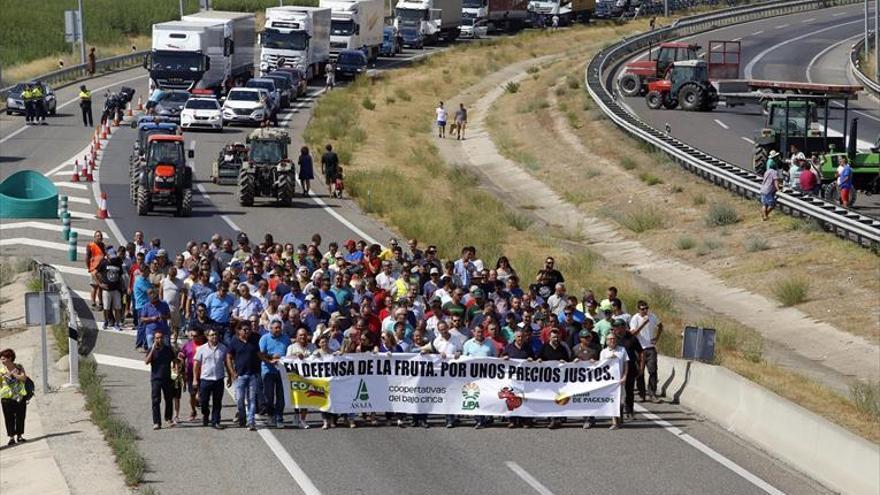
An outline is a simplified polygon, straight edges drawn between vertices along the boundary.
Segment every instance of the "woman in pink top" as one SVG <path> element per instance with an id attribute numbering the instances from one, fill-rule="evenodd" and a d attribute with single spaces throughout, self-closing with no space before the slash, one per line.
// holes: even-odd
<path id="1" fill-rule="evenodd" d="M 199 346 L 203 345 L 206 341 L 204 333 L 196 329 L 190 328 L 188 332 L 189 337 L 189 341 L 181 347 L 178 356 L 181 360 L 185 362 L 185 377 L 184 384 L 189 394 L 191 410 L 189 421 L 192 422 L 197 420 L 198 389 L 192 386 L 193 378 L 194 357 Z"/>

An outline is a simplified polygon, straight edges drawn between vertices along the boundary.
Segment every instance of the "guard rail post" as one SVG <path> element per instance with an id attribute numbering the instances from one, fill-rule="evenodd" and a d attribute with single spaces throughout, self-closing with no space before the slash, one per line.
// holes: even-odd
<path id="1" fill-rule="evenodd" d="M 875 97 L 880 99 L 880 81 L 876 81 L 869 75 L 864 73 L 861 67 L 861 59 L 859 55 L 863 48 L 865 40 L 861 39 L 852 46 L 850 57 L 850 68 L 853 74 L 859 82 L 864 86 L 866 91 Z M 868 38 L 869 44 L 877 33 L 870 33 Z"/>

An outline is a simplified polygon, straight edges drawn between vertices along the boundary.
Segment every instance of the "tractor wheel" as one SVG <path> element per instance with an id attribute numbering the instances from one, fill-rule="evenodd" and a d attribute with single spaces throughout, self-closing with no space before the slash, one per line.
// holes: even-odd
<path id="1" fill-rule="evenodd" d="M 183 195 L 181 201 L 178 211 L 179 216 L 184 217 L 190 217 L 192 213 L 192 191 L 189 187 L 183 191 Z"/>
<path id="2" fill-rule="evenodd" d="M 766 146 L 760 145 L 756 145 L 754 150 L 753 161 L 753 167 L 755 172 L 759 175 L 763 175 L 766 170 L 766 163 L 768 159 L 770 148 Z"/>
<path id="3" fill-rule="evenodd" d="M 638 76 L 631 74 L 626 74 L 620 79 L 618 84 L 621 92 L 626 96 L 637 96 L 641 93 L 642 85 L 640 78 Z"/>
<path id="4" fill-rule="evenodd" d="M 279 203 L 283 206 L 287 207 L 291 205 L 294 196 L 295 186 L 292 174 L 283 174 L 279 176 L 277 190 L 277 196 Z"/>
<path id="5" fill-rule="evenodd" d="M 645 97 L 647 106 L 652 109 L 659 109 L 663 107 L 666 99 L 662 93 L 658 91 L 654 90 L 653 91 L 649 91 Z"/>
<path id="6" fill-rule="evenodd" d="M 150 203 L 149 192 L 146 187 L 138 187 L 137 192 L 137 198 L 136 203 L 137 209 L 137 213 L 140 217 L 148 214 L 150 210 Z"/>
<path id="7" fill-rule="evenodd" d="M 239 177 L 239 202 L 241 206 L 252 206 L 254 202 L 255 190 L 254 177 L 249 174 L 241 174 Z"/>
<path id="8" fill-rule="evenodd" d="M 667 97 L 663 99 L 663 104 L 666 109 L 673 110 L 677 108 L 678 106 L 678 100 L 674 98 L 668 97 Z"/>
<path id="9" fill-rule="evenodd" d="M 691 83 L 685 85 L 679 90 L 678 99 L 683 110 L 690 111 L 695 111 L 699 110 L 703 107 L 706 97 L 704 89 L 696 84 Z"/>

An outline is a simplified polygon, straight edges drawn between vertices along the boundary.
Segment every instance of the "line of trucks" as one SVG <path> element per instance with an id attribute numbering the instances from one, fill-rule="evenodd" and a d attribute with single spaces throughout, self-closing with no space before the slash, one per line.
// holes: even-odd
<path id="1" fill-rule="evenodd" d="M 444 41 L 452 42 L 462 34 L 478 37 L 478 33 L 499 31 L 512 32 L 529 25 L 550 25 L 555 17 L 560 25 L 589 21 L 596 7 L 596 0 L 397 0 L 393 6 L 385 0 L 320 0 L 318 7 L 286 6 L 266 8 L 263 30 L 257 34 L 255 14 L 208 10 L 184 16 L 179 20 L 154 24 L 152 31 L 152 49 L 144 61 L 144 68 L 149 71 L 151 88 L 193 90 L 206 88 L 221 94 L 239 82 L 253 77 L 256 66 L 263 75 L 280 67 L 299 68 L 309 79 L 321 74 L 328 61 L 345 51 L 361 50 L 369 62 L 374 62 L 390 38 L 401 45 L 418 48 Z"/>

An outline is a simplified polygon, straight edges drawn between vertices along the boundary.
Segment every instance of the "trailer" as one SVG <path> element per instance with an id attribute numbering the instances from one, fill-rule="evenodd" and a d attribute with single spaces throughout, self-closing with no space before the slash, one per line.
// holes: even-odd
<path id="1" fill-rule="evenodd" d="M 383 39 L 384 17 L 384 5 L 383 0 L 320 0 L 320 8 L 331 8 L 331 21 L 330 48 L 331 54 L 337 54 L 343 50 L 352 49 L 364 50 L 367 57 L 371 62 L 377 58 Z"/>
<path id="2" fill-rule="evenodd" d="M 528 17 L 528 0 L 463 0 L 462 15 L 463 19 L 472 19 L 476 22 L 481 20 L 485 21 L 490 32 L 500 31 L 507 32 L 519 31 L 526 24 Z"/>
<path id="3" fill-rule="evenodd" d="M 404 39 L 405 46 L 420 46 L 438 43 L 441 39 L 447 42 L 452 42 L 459 36 L 462 16 L 462 0 L 399 0 L 396 6 L 395 15 L 395 24 Z"/>
<path id="4" fill-rule="evenodd" d="M 254 68 L 256 37 L 256 22 L 254 13 L 208 10 L 185 16 L 181 20 L 185 22 L 211 24 L 222 24 L 224 31 L 224 44 L 225 56 L 222 60 L 225 65 L 224 72 L 228 72 L 230 79 L 247 80 L 253 76 Z"/>

